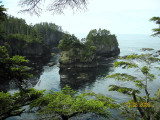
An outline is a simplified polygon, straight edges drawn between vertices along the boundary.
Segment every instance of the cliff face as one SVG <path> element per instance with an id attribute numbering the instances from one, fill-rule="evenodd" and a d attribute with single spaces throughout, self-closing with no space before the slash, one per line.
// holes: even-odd
<path id="1" fill-rule="evenodd" d="M 27 40 L 27 36 L 19 34 L 12 34 L 8 36 L 7 37 L 5 42 L 7 42 L 10 46 L 9 54 L 12 55 L 20 55 L 30 57 L 39 57 L 50 56 L 51 51 L 53 47 L 57 47 L 60 40 L 62 36 L 62 34 L 57 34 L 57 36 L 53 37 L 52 37 L 49 39 L 41 41 L 42 40 L 38 40 L 35 38 L 28 38 L 30 37 L 29 35 Z M 55 34 L 57 33 L 52 33 Z"/>
<path id="2" fill-rule="evenodd" d="M 120 50 L 116 44 L 111 45 L 109 46 L 110 45 L 99 44 L 97 46 L 96 44 L 97 51 L 96 49 L 96 54 L 99 56 L 107 57 L 111 57 L 119 54 L 120 52 Z"/>
<path id="3" fill-rule="evenodd" d="M 33 57 L 31 56 L 37 57 L 35 56 L 39 57 L 42 56 L 40 57 L 45 56 L 49 56 L 50 55 L 50 51 L 48 47 L 38 43 L 33 43 L 24 48 L 22 53 L 23 53 L 24 56 L 30 56 Z"/>
<path id="4" fill-rule="evenodd" d="M 50 55 L 50 49 L 46 46 L 40 43 L 28 43 L 28 44 L 24 41 L 15 41 L 11 43 L 10 42 L 10 47 L 9 54 L 12 55 L 20 55 L 30 57 L 37 57 L 46 56 Z"/>
<path id="5" fill-rule="evenodd" d="M 96 54 L 99 56 L 107 57 L 111 57 L 119 54 L 120 52 L 120 51 L 117 39 L 115 35 L 110 34 L 110 32 L 104 29 L 104 30 L 99 29 L 98 31 L 96 30 L 91 30 L 87 37 L 87 39 L 93 41 L 93 42 L 96 47 Z"/>
<path id="6" fill-rule="evenodd" d="M 50 23 L 44 22 L 33 25 L 28 25 L 25 20 L 13 17 L 13 16 L 6 15 L 4 21 L 1 21 L 0 25 L 2 29 L 1 28 L 1 33 L 3 33 L 3 35 L 0 35 L 0 39 L 4 39 L 3 43 L 0 43 L 0 44 L 4 45 L 6 41 L 10 46 L 10 50 L 9 51 L 10 55 L 16 55 L 14 54 L 23 55 L 29 57 L 33 56 L 33 57 L 37 56 L 41 57 L 48 56 L 50 53 L 52 48 L 54 47 L 58 47 L 59 42 L 62 38 L 63 34 L 63 31 L 61 27 L 53 23 Z"/>

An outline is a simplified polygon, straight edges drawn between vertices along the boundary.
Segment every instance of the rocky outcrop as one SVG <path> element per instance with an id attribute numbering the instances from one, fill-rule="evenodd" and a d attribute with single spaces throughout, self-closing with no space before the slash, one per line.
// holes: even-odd
<path id="1" fill-rule="evenodd" d="M 118 46 L 118 42 L 116 36 L 111 34 L 110 33 L 108 30 L 103 30 L 99 29 L 98 31 L 94 29 L 90 31 L 84 43 L 79 42 L 79 41 L 75 36 L 67 35 L 61 41 L 59 46 L 61 50 L 60 64 L 60 68 L 70 67 L 71 68 L 78 67 L 82 68 L 89 67 L 97 67 L 101 64 L 97 61 L 99 61 L 99 59 L 106 57 L 112 57 L 118 55 L 120 52 L 120 50 Z"/>
<path id="2" fill-rule="evenodd" d="M 83 49 L 78 49 L 79 48 L 75 49 L 72 49 L 68 51 L 62 51 L 61 54 L 59 61 L 60 63 L 60 68 L 66 68 L 64 67 L 71 68 L 82 68 L 97 67 L 99 65 L 97 61 L 96 60 L 96 56 L 97 55 L 93 54 L 87 57 L 85 56 L 83 56 Z"/>
<path id="3" fill-rule="evenodd" d="M 140 50 L 145 51 L 151 51 L 155 49 L 151 48 L 143 48 Z"/>
<path id="4" fill-rule="evenodd" d="M 118 43 L 116 36 L 114 35 L 108 34 L 110 35 L 100 35 L 102 36 L 98 38 L 100 39 L 97 38 L 97 40 L 93 40 L 94 44 L 96 47 L 96 54 L 99 56 L 107 57 L 111 57 L 119 54 L 120 52 L 120 50 L 118 46 L 119 46 Z"/>
<path id="5" fill-rule="evenodd" d="M 99 59 L 101 59 L 105 57 L 106 59 L 106 57 L 110 57 L 118 55 L 120 53 L 120 49 L 117 47 L 116 46 L 111 48 L 112 49 L 107 48 L 103 46 L 104 47 L 99 48 L 99 49 L 98 53 L 91 54 L 91 55 L 87 57 L 83 55 L 83 50 L 85 49 L 78 49 L 78 47 L 75 51 L 75 49 L 72 49 L 68 51 L 62 51 L 61 54 L 59 61 L 60 63 L 60 67 L 62 70 L 62 68 L 66 69 L 71 68 L 89 68 L 98 67 L 100 64 Z"/>

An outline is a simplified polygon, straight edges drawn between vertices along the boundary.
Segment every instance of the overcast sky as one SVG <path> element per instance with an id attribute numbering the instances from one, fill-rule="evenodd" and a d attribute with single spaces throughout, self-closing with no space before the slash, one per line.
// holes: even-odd
<path id="1" fill-rule="evenodd" d="M 2 0 L 3 4 L 5 4 L 5 7 L 8 8 L 7 13 L 16 17 L 25 19 L 28 24 L 33 24 L 43 22 L 51 22 L 56 24 L 62 26 L 63 30 L 75 35 L 81 38 L 82 37 L 86 37 L 87 33 L 92 29 L 104 28 L 111 31 L 111 33 L 116 34 L 148 34 L 148 35 L 152 34 L 152 29 L 159 26 L 153 24 L 155 23 L 149 21 L 150 18 L 154 16 L 160 16 L 160 0 L 89 0 L 88 9 L 88 10 L 84 12 L 84 11 L 73 13 L 74 12 L 70 9 L 65 10 L 65 14 L 61 15 L 52 15 L 51 13 L 47 12 L 43 12 L 39 18 L 35 15 L 32 16 L 28 14 L 18 14 L 18 11 L 22 8 L 18 7 L 18 1 L 20 0 Z M 52 0 L 45 0 L 46 2 Z"/>

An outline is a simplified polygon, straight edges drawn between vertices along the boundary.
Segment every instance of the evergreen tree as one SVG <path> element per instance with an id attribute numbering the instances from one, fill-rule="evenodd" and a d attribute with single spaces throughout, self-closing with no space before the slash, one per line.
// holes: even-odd
<path id="1" fill-rule="evenodd" d="M 28 79 L 33 76 L 27 72 L 28 67 L 24 65 L 29 61 L 25 59 L 25 57 L 17 55 L 12 57 L 9 57 L 7 49 L 5 46 L 0 46 L 0 67 L 1 65 L 0 70 L 0 76 L 1 80 L 12 80 L 16 81 L 16 84 L 19 89 L 23 91 L 24 90 L 25 90 L 27 86 L 23 85 L 25 84 L 27 79 Z"/>
<path id="2" fill-rule="evenodd" d="M 0 23 L 5 19 L 6 14 L 4 13 L 6 10 L 3 5 L 0 5 Z M 0 40 L 2 40 L 4 35 L 4 28 L 2 24 L 0 24 L 0 36 Z M 2 3 L 1 0 L 0 3 Z"/>
<path id="3" fill-rule="evenodd" d="M 87 38 L 85 39 L 93 41 L 94 45 L 97 46 L 97 44 L 101 44 L 99 43 L 106 45 L 106 46 L 110 46 L 114 45 L 114 44 L 118 46 L 118 44 L 116 36 L 113 34 L 113 35 L 110 33 L 111 32 L 105 29 L 100 29 L 98 30 L 95 29 L 91 30 L 87 36 Z"/>
<path id="4" fill-rule="evenodd" d="M 108 90 L 112 91 L 116 91 L 125 94 L 131 95 L 133 99 L 128 101 L 127 103 L 122 103 L 122 107 L 121 107 L 123 115 L 124 113 L 128 119 L 135 120 L 139 119 L 139 117 L 144 120 L 150 120 L 155 118 L 159 113 L 160 112 L 155 111 L 154 106 L 154 101 L 151 97 L 150 99 L 150 94 L 148 90 L 148 87 L 149 81 L 153 81 L 154 78 L 155 80 L 155 75 L 153 74 L 151 74 L 152 65 L 155 63 L 159 62 L 160 60 L 159 58 L 152 57 L 151 54 L 144 54 L 140 55 L 130 55 L 122 57 L 119 58 L 124 61 L 116 62 L 114 64 L 115 67 L 119 67 L 136 70 L 136 71 L 138 70 L 142 73 L 140 74 L 144 77 L 141 79 L 140 78 L 142 77 L 137 77 L 129 74 L 123 73 L 116 73 L 108 76 L 105 78 L 113 78 L 116 80 L 126 81 L 135 83 L 135 85 L 139 88 L 139 89 L 128 88 L 129 87 L 124 87 L 116 85 L 111 85 L 108 87 L 112 87 Z M 145 95 L 146 96 L 142 97 L 137 94 L 141 93 L 140 90 L 138 90 L 141 89 L 143 89 L 145 93 Z M 138 65 L 136 61 L 138 61 L 142 62 L 143 65 Z M 152 114 L 155 113 L 154 115 Z"/>
<path id="5" fill-rule="evenodd" d="M 55 119 L 59 117 L 64 120 L 67 120 L 72 117 L 77 115 L 89 113 L 94 113 L 97 115 L 103 116 L 104 117 L 109 118 L 110 114 L 110 113 L 107 109 L 119 108 L 119 105 L 115 104 L 113 99 L 107 97 L 103 95 L 92 93 L 84 93 L 77 95 L 76 96 L 76 91 L 74 91 L 68 86 L 66 86 L 66 87 L 61 90 L 63 91 L 54 92 L 52 91 L 43 96 L 39 98 L 35 101 L 30 104 L 30 108 L 33 109 L 33 108 L 37 108 L 39 112 L 42 116 L 42 118 L 47 119 Z"/>
<path id="6" fill-rule="evenodd" d="M 26 105 L 28 105 L 35 101 L 38 98 L 43 96 L 43 91 L 32 89 L 34 88 L 29 88 L 24 91 L 20 91 L 13 94 L 9 93 L 10 92 L 4 93 L 5 92 L 0 92 L 0 120 L 3 120 L 10 117 L 15 116 L 20 116 L 22 113 L 27 111 L 27 109 Z"/>
<path id="7" fill-rule="evenodd" d="M 78 39 L 79 38 L 77 38 L 73 35 L 68 34 L 64 34 L 61 41 L 60 42 L 59 46 L 57 46 L 61 49 L 59 50 L 66 51 L 67 51 L 74 48 L 78 48 L 82 46 L 82 45 Z"/>
<path id="8" fill-rule="evenodd" d="M 43 56 L 44 55 L 49 54 L 51 49 L 58 46 L 59 42 L 62 38 L 63 32 L 61 27 L 53 23 L 46 23 L 48 22 L 41 23 L 34 25 L 27 25 L 24 19 L 14 18 L 16 17 L 10 16 L 5 16 L 3 21 L 0 24 L 3 34 L 3 41 L 1 42 L 2 46 L 6 41 L 10 46 L 10 51 L 8 52 L 12 55 L 17 55 L 15 54 L 24 55 L 29 55 L 29 53 L 25 54 L 22 54 L 28 49 L 35 49 L 30 52 L 32 52 L 37 48 L 33 48 L 33 46 L 41 46 Z M 2 40 L 2 35 L 1 38 Z"/>
<path id="9" fill-rule="evenodd" d="M 34 89 L 29 89 L 24 86 L 25 80 L 27 80 L 30 76 L 31 78 L 31 74 L 28 73 L 27 70 L 28 67 L 23 65 L 29 61 L 25 59 L 26 58 L 21 56 L 15 55 L 17 56 L 10 57 L 7 50 L 8 44 L 4 43 L 3 46 L 0 46 L 0 80 L 15 80 L 16 82 L 16 84 L 20 91 L 16 93 L 12 94 L 8 92 L 9 93 L 0 92 L 0 120 L 3 120 L 9 117 L 13 116 L 17 116 L 22 114 L 25 110 L 24 106 L 28 105 L 39 97 L 43 95 L 43 91 L 39 91 Z M 2 7 L 4 6 L 0 6 L 0 21 L 2 21 L 5 19 L 2 19 L 4 15 L 6 17 L 4 12 L 2 12 L 6 10 Z M 0 39 L 0 40 L 4 39 L 4 34 L 3 34 Z"/>

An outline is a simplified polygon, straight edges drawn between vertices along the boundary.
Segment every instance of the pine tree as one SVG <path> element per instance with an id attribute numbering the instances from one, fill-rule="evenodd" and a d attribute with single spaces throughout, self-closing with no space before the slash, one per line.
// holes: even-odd
<path id="1" fill-rule="evenodd" d="M 153 108 L 154 103 L 153 99 L 150 98 L 150 94 L 148 90 L 148 87 L 149 81 L 153 81 L 155 79 L 155 75 L 153 74 L 151 74 L 152 65 L 155 63 L 159 62 L 160 60 L 159 58 L 152 57 L 152 55 L 150 54 L 145 54 L 137 55 L 133 54 L 135 55 L 130 55 L 122 57 L 120 57 L 121 62 L 115 62 L 114 65 L 116 67 L 121 67 L 124 69 L 131 69 L 140 71 L 140 72 L 143 77 L 144 78 L 140 79 L 142 77 L 138 77 L 125 73 L 116 73 L 108 76 L 105 78 L 113 78 L 116 80 L 132 82 L 140 89 L 135 89 L 121 86 L 116 85 L 112 85 L 108 86 L 112 88 L 108 89 L 111 91 L 115 91 L 132 96 L 132 100 L 130 100 L 126 103 L 122 103 L 122 108 L 121 106 L 122 112 L 122 113 L 126 115 L 127 118 L 133 120 L 133 119 L 136 120 L 140 117 L 142 119 L 147 120 L 151 120 L 151 118 L 154 118 L 157 114 L 154 117 L 152 112 L 157 113 L 157 111 L 154 111 L 154 106 Z M 145 94 L 145 96 L 144 97 L 137 95 L 142 92 L 139 90 L 141 89 L 144 90 Z M 140 61 L 143 65 L 139 65 L 135 62 Z"/>

